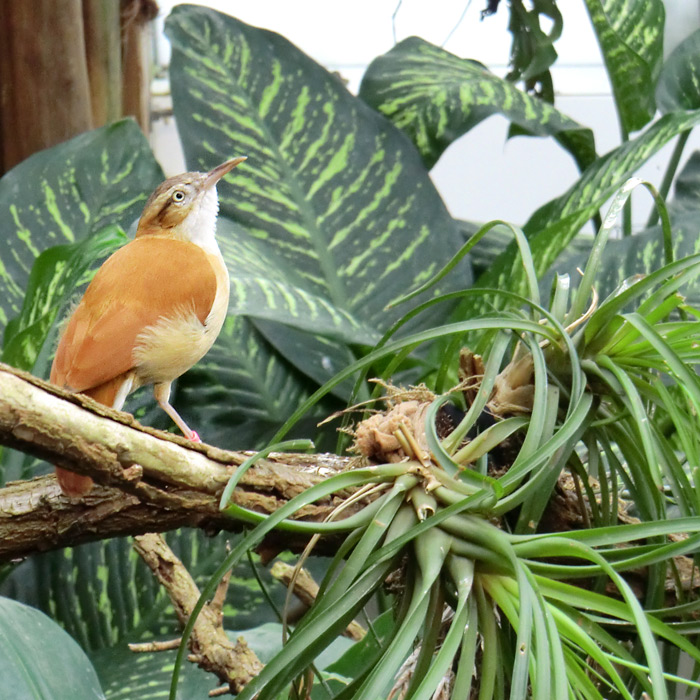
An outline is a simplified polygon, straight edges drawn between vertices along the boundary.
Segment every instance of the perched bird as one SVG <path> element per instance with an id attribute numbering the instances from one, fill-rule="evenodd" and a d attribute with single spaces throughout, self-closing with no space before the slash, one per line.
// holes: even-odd
<path id="1" fill-rule="evenodd" d="M 227 311 L 229 296 L 229 276 L 215 237 L 218 208 L 216 183 L 246 157 L 238 157 L 224 163 L 207 173 L 189 172 L 166 180 L 155 190 L 146 203 L 134 239 L 118 250 L 101 266 L 66 324 L 58 345 L 50 376 L 51 382 L 120 410 L 128 395 L 142 385 L 153 384 L 155 399 L 188 439 L 199 442 L 198 434 L 190 429 L 169 402 L 171 382 L 184 373 L 208 352 L 221 330 Z M 65 495 L 76 497 L 88 494 L 94 482 L 89 478 L 56 467 L 58 481 Z"/>

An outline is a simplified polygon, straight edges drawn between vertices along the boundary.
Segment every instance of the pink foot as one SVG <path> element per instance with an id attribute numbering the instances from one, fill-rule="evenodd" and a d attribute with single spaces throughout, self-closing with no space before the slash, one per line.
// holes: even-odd
<path id="1" fill-rule="evenodd" d="M 202 441 L 201 439 L 196 431 L 191 431 L 191 435 L 187 438 L 191 441 L 195 443 L 201 443 Z"/>

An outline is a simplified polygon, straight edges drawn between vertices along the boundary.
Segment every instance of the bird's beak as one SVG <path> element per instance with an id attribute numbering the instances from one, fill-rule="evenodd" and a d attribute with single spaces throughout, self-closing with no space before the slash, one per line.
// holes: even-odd
<path id="1" fill-rule="evenodd" d="M 215 186 L 218 181 L 235 167 L 247 159 L 246 156 L 234 158 L 214 168 L 207 174 L 203 184 L 201 189 L 205 190 Z"/>

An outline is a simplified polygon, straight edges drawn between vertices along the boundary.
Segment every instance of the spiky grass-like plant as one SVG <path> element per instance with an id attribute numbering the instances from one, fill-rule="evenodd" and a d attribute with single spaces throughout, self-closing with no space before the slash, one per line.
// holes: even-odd
<path id="1" fill-rule="evenodd" d="M 698 361 L 698 310 L 687 306 L 679 291 L 700 273 L 700 255 L 672 260 L 648 276 L 630 280 L 604 299 L 598 299 L 593 285 L 613 222 L 636 182 L 629 183 L 618 195 L 599 233 L 581 280 L 573 292 L 568 277 L 557 278 L 548 308 L 542 305 L 523 233 L 514 228 L 529 281 L 528 296 L 494 290 L 468 290 L 463 296 L 488 296 L 507 308 L 487 317 L 465 320 L 394 340 L 395 327 L 372 353 L 336 377 L 336 383 L 389 357 L 389 371 L 417 345 L 440 340 L 457 349 L 469 333 L 484 356 L 468 386 L 436 398 L 423 412 L 424 436 L 402 421 L 393 431 L 404 459 L 346 471 L 303 493 L 268 519 L 227 504 L 235 479 L 221 501 L 232 515 L 261 522 L 220 566 L 220 575 L 275 526 L 320 533 L 348 533 L 327 573 L 316 602 L 296 626 L 284 647 L 239 697 L 278 698 L 348 624 L 394 572 L 391 621 L 384 633 L 374 632 L 347 654 L 354 663 L 352 677 L 322 683 L 328 698 L 367 700 L 388 696 L 425 700 L 433 697 L 555 700 L 650 697 L 662 700 L 675 697 L 677 683 L 700 688 L 699 684 L 674 674 L 681 653 L 700 664 L 695 616 L 700 607 L 691 556 L 699 551 L 700 380 L 693 367 Z M 322 524 L 287 520 L 297 508 L 342 488 L 382 484 L 379 497 L 353 517 Z M 574 486 L 577 528 L 552 526 L 564 478 Z M 462 403 L 463 415 L 445 436 L 436 427 L 436 418 L 446 402 Z M 448 354 L 437 382 L 455 367 L 457 356 Z M 507 460 L 495 469 L 494 454 L 508 442 Z M 493 423 L 476 434 L 474 429 L 486 410 Z M 405 320 L 446 299 L 438 297 L 412 312 Z M 201 597 L 205 600 L 217 585 L 216 575 Z M 634 511 L 620 514 L 621 498 Z M 303 679 L 295 692 L 311 692 Z M 486 226 L 464 249 L 487 232 Z"/>

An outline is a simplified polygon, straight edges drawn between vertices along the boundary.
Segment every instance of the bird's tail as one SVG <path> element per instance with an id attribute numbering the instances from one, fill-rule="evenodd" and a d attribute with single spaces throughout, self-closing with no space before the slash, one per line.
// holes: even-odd
<path id="1" fill-rule="evenodd" d="M 82 475 L 57 467 L 55 469 L 57 480 L 64 494 L 70 497 L 81 497 L 87 495 L 91 490 L 94 482 L 90 477 Z M 122 375 L 101 385 L 80 392 L 107 406 L 113 406 L 118 391 L 125 378 Z"/>

